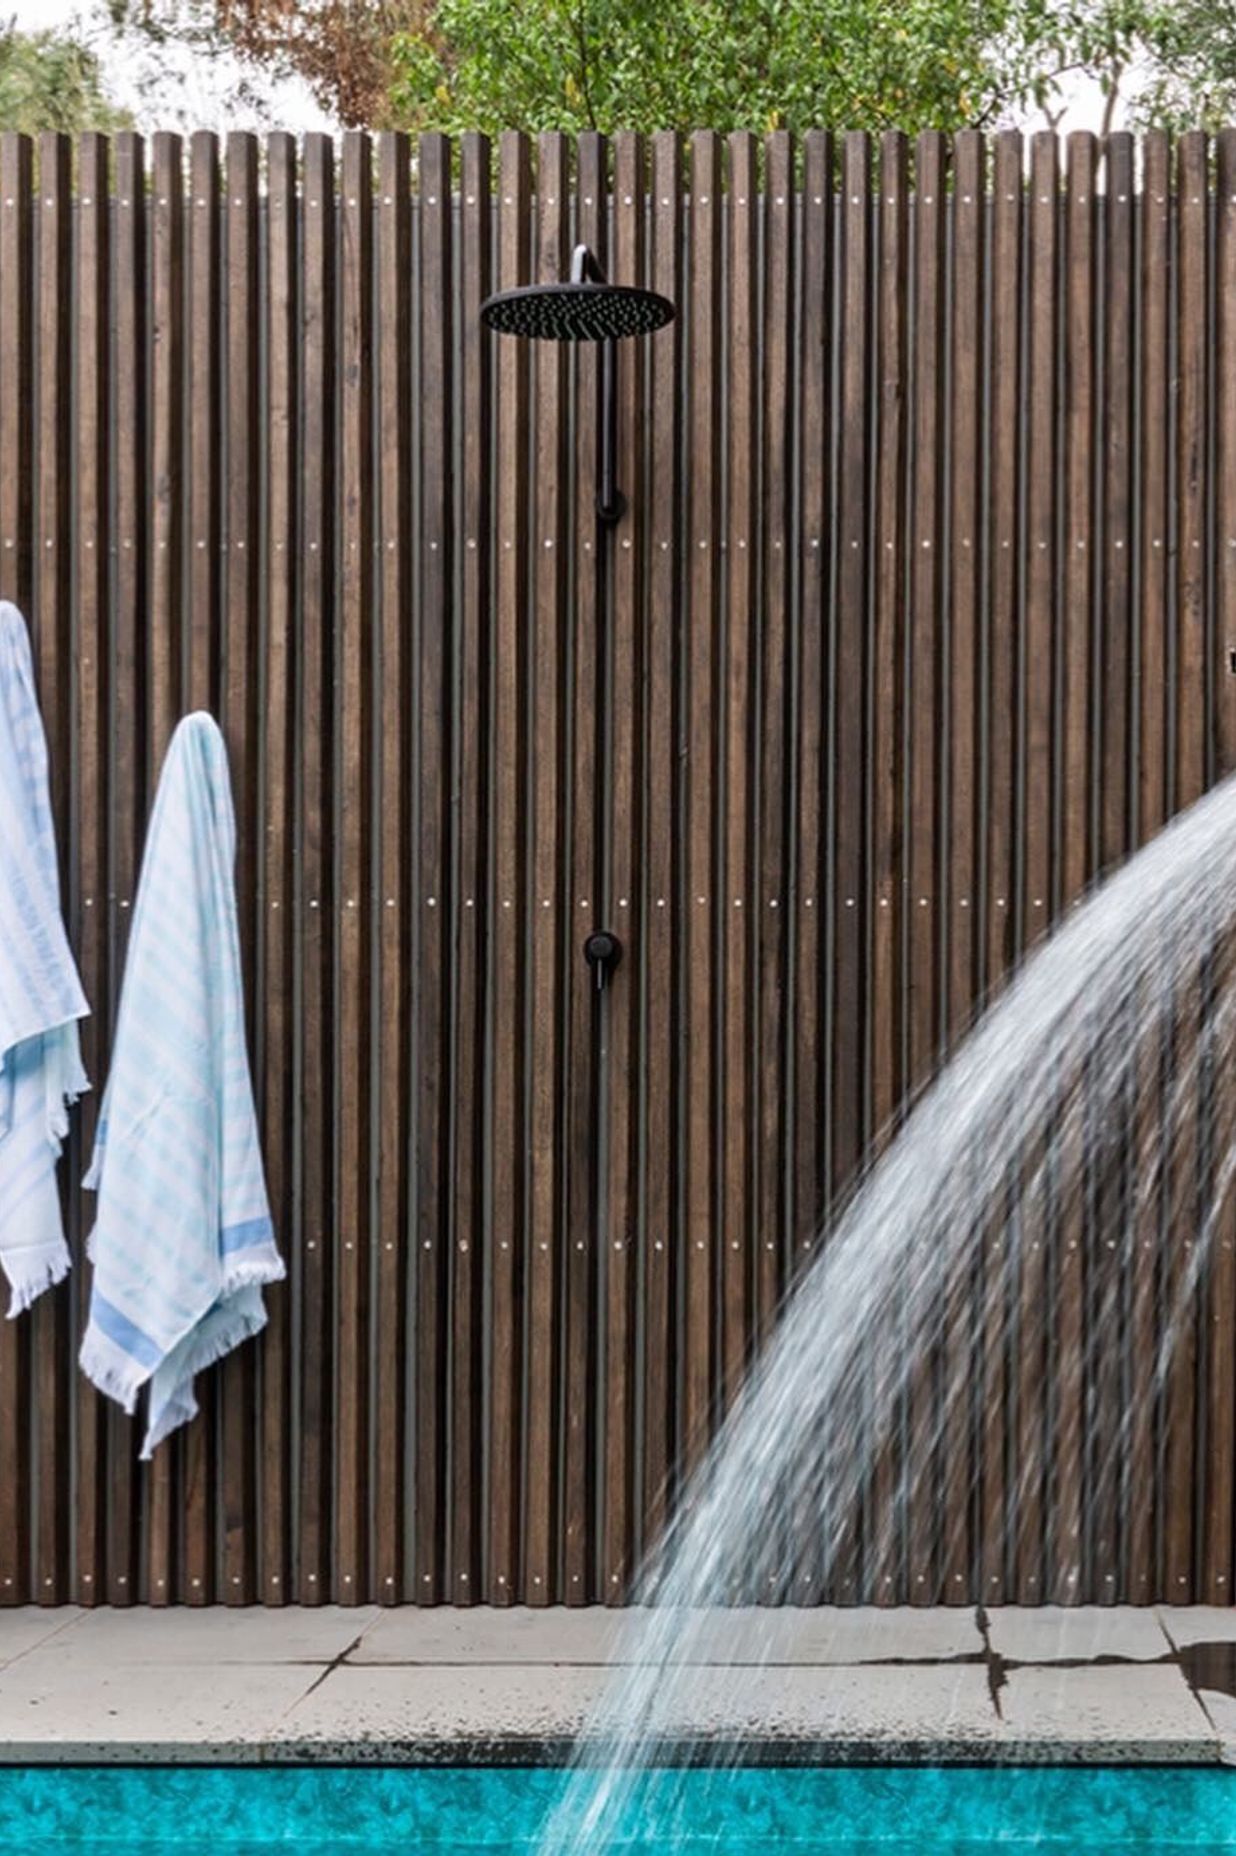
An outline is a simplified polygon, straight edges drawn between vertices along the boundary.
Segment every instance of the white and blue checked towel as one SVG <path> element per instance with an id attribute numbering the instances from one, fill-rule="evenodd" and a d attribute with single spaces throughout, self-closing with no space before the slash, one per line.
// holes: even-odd
<path id="1" fill-rule="evenodd" d="M 223 737 L 208 714 L 194 714 L 182 721 L 171 740 L 153 808 L 132 927 L 113 1054 L 87 1184 L 98 1194 L 96 1222 L 88 1248 L 95 1274 L 80 1364 L 95 1386 L 133 1412 L 141 1386 L 150 1381 L 148 1425 L 141 1455 L 148 1459 L 160 1441 L 197 1412 L 194 1375 L 265 1326 L 261 1285 L 283 1278 L 267 1200 L 245 1041 L 241 968 L 233 876 L 235 826 Z"/>
<path id="2" fill-rule="evenodd" d="M 49 797 L 47 747 L 37 703 L 29 638 L 22 614 L 10 602 L 0 602 L 0 1263 L 11 1287 L 9 1318 L 17 1316 L 47 1288 L 63 1278 L 70 1266 L 54 1169 L 68 1125 L 67 1105 L 89 1086 L 81 1063 L 77 1021 L 89 1012 L 62 921 L 54 830 Z"/>

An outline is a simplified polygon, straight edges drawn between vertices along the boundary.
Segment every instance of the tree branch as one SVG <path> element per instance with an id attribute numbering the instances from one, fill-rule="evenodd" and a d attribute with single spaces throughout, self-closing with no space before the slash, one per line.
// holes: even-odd
<path id="1" fill-rule="evenodd" d="M 1120 86 L 1125 73 L 1125 65 L 1121 62 L 1116 62 L 1113 66 L 1110 86 L 1106 97 L 1100 130 L 1101 141 L 1105 143 L 1111 135 L 1115 110 L 1120 93 Z"/>
<path id="2" fill-rule="evenodd" d="M 589 53 L 584 15 L 585 7 L 582 3 L 574 9 L 572 20 L 579 56 L 580 85 L 584 100 L 585 109 L 590 129 L 595 132 L 598 126 L 591 96 L 589 80 Z"/>

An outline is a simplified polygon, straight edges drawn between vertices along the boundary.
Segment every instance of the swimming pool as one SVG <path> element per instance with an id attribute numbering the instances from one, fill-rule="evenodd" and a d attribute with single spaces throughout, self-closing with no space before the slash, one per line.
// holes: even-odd
<path id="1" fill-rule="evenodd" d="M 1236 1851 L 1236 1771 L 1211 1768 L 867 1768 L 682 1771 L 655 1795 L 673 1797 L 673 1827 L 654 1809 L 637 1813 L 623 1852 L 709 1851 L 710 1856 L 763 1856 L 773 1851 L 821 1852 L 823 1856 L 942 1856 L 998 1845 L 1001 1851 L 1066 1848 L 1098 1856 L 1147 1850 Z M 458 1769 L 317 1766 L 260 1768 L 102 1767 L 0 1769 L 0 1850 L 144 1856 L 175 1849 L 184 1856 L 296 1850 L 315 1856 L 337 1851 L 425 1851 L 440 1856 L 531 1847 L 562 1784 L 562 1773 L 546 1768 Z"/>

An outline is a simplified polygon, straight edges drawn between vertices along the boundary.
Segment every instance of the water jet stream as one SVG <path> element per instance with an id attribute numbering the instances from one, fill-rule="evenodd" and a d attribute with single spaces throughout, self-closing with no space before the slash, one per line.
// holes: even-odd
<path id="1" fill-rule="evenodd" d="M 617 1655 L 541 1844 L 545 1856 L 615 1848 L 653 1814 L 661 1849 L 673 1848 L 676 1774 L 656 1767 L 669 1748 L 722 1764 L 757 1750 L 785 1672 L 762 1671 L 787 1613 L 717 1613 L 745 1597 L 784 1608 L 812 1581 L 819 1590 L 869 1504 L 873 1475 L 892 1481 L 894 1522 L 867 1543 L 868 1564 L 905 1566 L 904 1518 L 963 1411 L 977 1421 L 973 1347 L 956 1336 L 977 1305 L 1020 1309 L 999 1341 L 1022 1361 L 1042 1358 L 1048 1401 L 1073 1388 L 1052 1448 L 1085 1465 L 1085 1503 L 1127 1514 L 1132 1460 L 1166 1424 L 1177 1332 L 1196 1299 L 1216 1233 L 1230 1246 L 1236 1143 L 1236 1084 L 1230 1059 L 1236 1020 L 1236 780 L 1227 781 L 1190 809 L 1057 925 L 928 1089 L 854 1197 L 799 1286 L 641 1582 Z M 1041 1424 L 1022 1396 L 1022 1457 L 1001 1514 L 978 1517 L 1014 1577 L 1025 1526 L 1052 1541 L 1053 1587 L 1064 1596 L 1080 1578 L 1085 1531 L 1059 1512 L 1026 1520 L 1028 1485 L 1042 1486 Z M 1154 1340 L 1139 1381 L 1121 1386 L 1119 1431 L 1096 1449 L 1082 1439 L 1112 1322 L 1152 1319 Z M 1066 1244 L 1080 1245 L 1093 1314 L 1075 1357 L 1067 1355 L 1048 1315 Z M 1130 1263 L 1167 1233 L 1170 1258 L 1151 1318 L 1128 1307 Z M 906 1420 L 927 1361 L 940 1382 L 933 1426 Z M 1040 1328 L 1028 1318 L 1024 1284 L 1041 1280 Z M 1117 1590 L 1112 1596 L 1148 1603 L 1155 1593 Z M 1105 1544 L 1120 1565 L 1120 1539 Z"/>

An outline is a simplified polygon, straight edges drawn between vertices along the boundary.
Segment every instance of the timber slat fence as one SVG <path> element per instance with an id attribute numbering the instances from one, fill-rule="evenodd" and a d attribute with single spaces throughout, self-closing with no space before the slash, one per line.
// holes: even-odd
<path id="1" fill-rule="evenodd" d="M 565 139 L 319 138 L 0 138 L 0 589 L 31 615 L 53 766 L 68 919 L 91 1000 L 87 1066 L 102 1085 L 152 781 L 177 716 L 202 705 L 222 718 L 233 762 L 252 1051 L 272 1198 L 291 1280 L 270 1298 L 270 1330 L 208 1380 L 203 1419 L 139 1468 L 134 1428 L 77 1375 L 88 1201 L 67 1186 L 75 1274 L 0 1336 L 0 1598 L 5 1602 L 615 1602 L 855 1173 L 989 992 L 1077 894 L 1233 763 L 1236 742 L 1236 136 L 1032 138 L 699 135 Z M 983 1408 L 946 1416 L 948 1446 L 878 1563 L 861 1531 L 825 1581 L 803 1540 L 803 1600 L 1229 1599 L 1233 1574 L 1236 1263 L 1220 1245 L 1169 1393 L 1121 1443 L 1129 1462 L 1088 1496 L 1123 1384 L 1152 1351 L 1172 1250 L 1150 1245 L 1086 1412 L 1052 1409 L 1064 1443 L 1055 1472 L 1024 1474 L 1043 1373 L 974 1326 Z M 619 476 L 629 512 L 611 534 L 595 522 L 595 353 L 486 337 L 476 312 L 491 287 L 563 276 L 578 237 L 623 281 L 644 279 L 679 305 L 672 328 L 621 350 Z M 1098 1308 L 1063 1249 L 1049 1289 L 1063 1346 Z M 626 948 L 610 990 L 597 998 L 580 947 L 602 925 Z M 65 1178 L 83 1174 L 98 1091 L 79 1112 Z"/>

